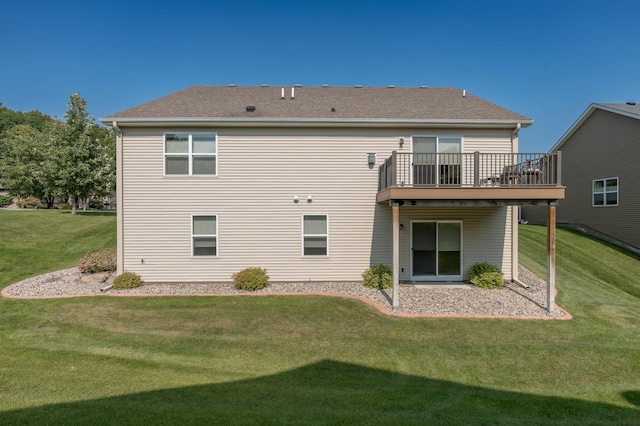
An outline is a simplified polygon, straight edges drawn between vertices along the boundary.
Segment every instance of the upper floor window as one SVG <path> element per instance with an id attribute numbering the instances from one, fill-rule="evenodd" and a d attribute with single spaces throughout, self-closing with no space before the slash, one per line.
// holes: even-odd
<path id="1" fill-rule="evenodd" d="M 165 133 L 164 140 L 165 175 L 206 175 L 213 176 L 217 175 L 217 135 L 214 133 Z"/>
<path id="2" fill-rule="evenodd" d="M 619 194 L 618 178 L 612 178 L 593 180 L 592 193 L 592 206 L 618 206 L 618 192 Z"/>

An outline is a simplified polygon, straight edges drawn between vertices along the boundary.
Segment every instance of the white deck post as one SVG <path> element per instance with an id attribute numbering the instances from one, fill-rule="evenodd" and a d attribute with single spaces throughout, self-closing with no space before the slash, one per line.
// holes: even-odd
<path id="1" fill-rule="evenodd" d="M 392 305 L 394 312 L 399 306 L 399 203 L 392 203 L 392 209 L 393 220 L 392 223 L 392 244 L 393 248 L 392 261 L 393 293 L 392 298 Z"/>
<path id="2" fill-rule="evenodd" d="M 555 306 L 555 271 L 556 267 L 555 263 L 556 245 L 556 202 L 550 202 L 548 206 L 547 235 L 547 311 L 554 314 Z"/>

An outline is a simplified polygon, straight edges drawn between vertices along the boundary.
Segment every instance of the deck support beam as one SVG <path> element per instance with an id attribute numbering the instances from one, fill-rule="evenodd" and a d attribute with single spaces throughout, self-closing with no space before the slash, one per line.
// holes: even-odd
<path id="1" fill-rule="evenodd" d="M 554 313 L 555 307 L 555 282 L 556 258 L 555 260 L 556 252 L 556 208 L 557 202 L 550 202 L 548 206 L 547 231 L 547 309 L 549 313 Z"/>
<path id="2" fill-rule="evenodd" d="M 392 271 L 393 285 L 392 306 L 394 311 L 398 309 L 399 305 L 399 207 L 399 203 L 392 203 L 392 210 L 393 219 L 392 224 Z"/>

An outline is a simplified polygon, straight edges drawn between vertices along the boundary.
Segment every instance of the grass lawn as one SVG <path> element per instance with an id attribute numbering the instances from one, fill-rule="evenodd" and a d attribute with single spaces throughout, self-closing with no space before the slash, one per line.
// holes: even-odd
<path id="1" fill-rule="evenodd" d="M 558 303 L 575 316 L 571 321 L 532 321 L 493 319 L 408 319 L 387 317 L 363 303 L 349 299 L 301 296 L 233 297 L 94 297 L 42 300 L 0 299 L 0 424 L 327 424 L 585 424 L 636 425 L 640 423 L 640 264 L 637 257 L 561 228 L 558 233 Z M 73 215 L 49 211 L 15 212 L 0 211 L 0 288 L 35 273 L 70 267 L 87 251 L 114 245 L 115 216 Z M 545 227 L 525 226 L 521 228 L 521 260 L 531 269 L 544 276 L 545 254 Z"/>

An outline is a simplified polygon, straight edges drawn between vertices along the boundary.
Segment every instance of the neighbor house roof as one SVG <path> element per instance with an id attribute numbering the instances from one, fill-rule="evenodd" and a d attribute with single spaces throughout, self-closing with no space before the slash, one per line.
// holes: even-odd
<path id="1" fill-rule="evenodd" d="M 473 123 L 529 126 L 533 120 L 456 88 L 435 88 L 365 87 L 247 86 L 231 86 L 193 86 L 160 98 L 100 119 L 106 123 L 150 124 L 154 122 L 193 123 L 280 123 L 288 122 L 323 123 L 391 122 L 400 123 Z"/>
<path id="2" fill-rule="evenodd" d="M 626 103 L 592 103 L 585 111 L 563 135 L 551 149 L 550 152 L 558 151 L 562 146 L 589 117 L 597 110 L 602 110 L 640 120 L 640 105 L 638 105 L 634 102 L 630 102 Z"/>

